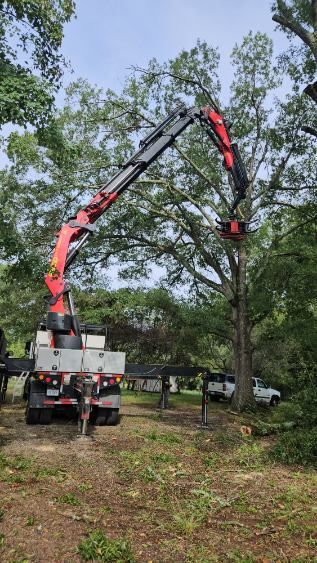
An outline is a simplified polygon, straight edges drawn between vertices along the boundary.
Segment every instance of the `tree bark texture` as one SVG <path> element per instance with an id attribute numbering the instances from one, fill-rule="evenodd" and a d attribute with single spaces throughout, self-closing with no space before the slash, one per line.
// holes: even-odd
<path id="1" fill-rule="evenodd" d="M 247 252 L 243 242 L 238 251 L 238 265 L 235 282 L 236 289 L 235 293 L 235 297 L 232 303 L 232 316 L 234 336 L 233 341 L 235 364 L 235 372 L 236 378 L 234 395 L 232 401 L 232 409 L 239 412 L 250 409 L 254 411 L 255 405 L 255 401 L 253 392 L 252 373 L 252 356 L 251 333 L 251 328 L 248 311 L 247 278 L 246 280 L 247 262 Z"/>

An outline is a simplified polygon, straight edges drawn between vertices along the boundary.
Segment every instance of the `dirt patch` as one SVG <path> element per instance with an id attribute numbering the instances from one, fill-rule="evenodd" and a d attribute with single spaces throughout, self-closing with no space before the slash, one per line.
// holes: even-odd
<path id="1" fill-rule="evenodd" d="M 217 561 L 315 561 L 317 542 L 316 529 L 316 473 L 312 471 L 294 470 L 268 463 L 266 452 L 271 442 L 240 435 L 240 422 L 217 405 L 210 413 L 211 432 L 199 431 L 200 407 L 183 402 L 164 412 L 156 411 L 154 404 L 141 402 L 136 399 L 123 406 L 121 424 L 116 427 L 100 427 L 92 429 L 90 442 L 76 440 L 77 424 L 70 421 L 57 420 L 47 427 L 24 425 L 23 404 L 3 406 L 0 415 L 1 465 L 0 492 L 0 559 L 4 562 L 51 562 L 73 563 L 81 561 L 76 547 L 93 531 L 98 529 L 111 538 L 127 538 L 131 545 L 136 561 L 205 563 Z"/>

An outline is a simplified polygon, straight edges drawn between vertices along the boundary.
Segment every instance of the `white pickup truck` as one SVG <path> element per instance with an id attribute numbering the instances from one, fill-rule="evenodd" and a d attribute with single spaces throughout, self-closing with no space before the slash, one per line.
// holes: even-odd
<path id="1" fill-rule="evenodd" d="M 231 400 L 235 389 L 235 375 L 223 373 L 211 373 L 208 387 L 208 391 L 210 399 L 217 400 L 221 399 Z M 261 379 L 253 377 L 253 390 L 256 402 L 263 403 L 273 406 L 277 406 L 280 400 L 281 396 L 280 392 L 266 385 L 264 381 Z"/>

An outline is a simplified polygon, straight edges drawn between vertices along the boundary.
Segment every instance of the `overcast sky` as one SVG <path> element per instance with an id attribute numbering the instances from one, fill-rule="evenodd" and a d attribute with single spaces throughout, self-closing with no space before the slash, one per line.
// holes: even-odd
<path id="1" fill-rule="evenodd" d="M 197 38 L 205 40 L 213 46 L 219 46 L 221 57 L 221 81 L 226 95 L 232 76 L 229 57 L 234 44 L 241 42 L 243 36 L 251 30 L 265 32 L 274 39 L 276 52 L 288 46 L 285 36 L 281 31 L 275 29 L 276 25 L 271 18 L 271 0 L 88 0 L 76 0 L 78 17 L 66 26 L 63 53 L 71 62 L 74 73 L 72 77 L 67 73 L 65 77 L 65 85 L 73 78 L 82 77 L 97 85 L 120 90 L 129 67 L 133 65 L 144 66 L 154 56 L 161 62 L 174 57 L 183 49 L 190 49 L 196 44 Z"/>

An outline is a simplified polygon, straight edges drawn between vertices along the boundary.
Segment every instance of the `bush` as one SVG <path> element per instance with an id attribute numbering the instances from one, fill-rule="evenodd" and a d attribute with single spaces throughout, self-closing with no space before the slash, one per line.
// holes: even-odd
<path id="1" fill-rule="evenodd" d="M 270 456 L 274 459 L 281 462 L 289 464 L 316 465 L 317 463 L 317 426 L 310 428 L 302 428 L 295 431 L 287 432 L 280 436 L 278 443 L 273 448 L 270 453 Z"/>
<path id="2" fill-rule="evenodd" d="M 89 537 L 81 542 L 78 547 L 78 552 L 84 561 L 99 561 L 105 563 L 134 563 L 135 560 L 132 554 L 130 546 L 126 540 L 120 539 L 110 539 L 105 536 L 102 531 L 98 530 L 89 535 Z"/>

